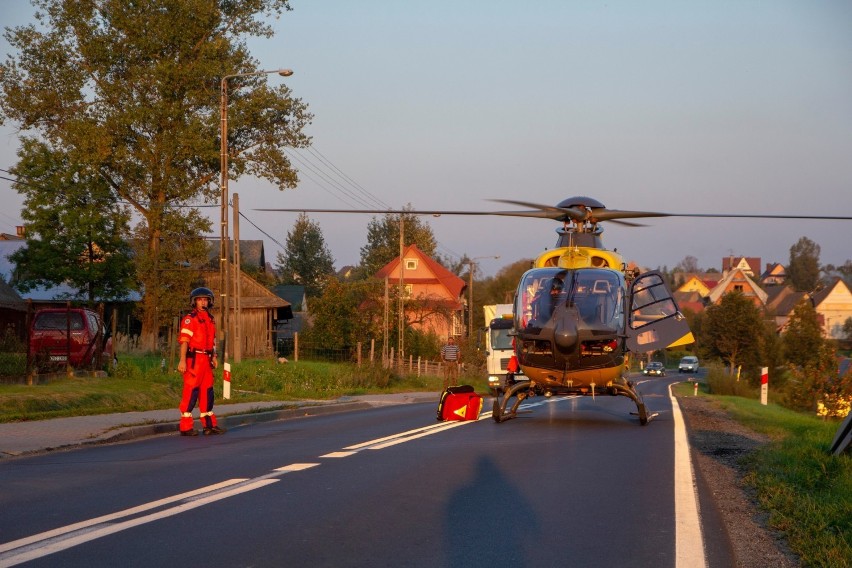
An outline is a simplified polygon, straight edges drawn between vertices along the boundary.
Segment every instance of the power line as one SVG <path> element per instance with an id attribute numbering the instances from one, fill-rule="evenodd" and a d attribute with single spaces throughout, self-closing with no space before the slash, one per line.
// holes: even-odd
<path id="1" fill-rule="evenodd" d="M 328 174 L 322 171 L 312 162 L 308 159 L 304 157 L 293 149 L 285 148 L 285 152 L 292 158 L 317 175 L 323 178 L 325 181 L 345 195 L 359 203 L 363 207 L 370 208 L 370 204 L 335 180 L 331 178 Z M 313 181 L 318 182 L 315 179 Z"/>
<path id="2" fill-rule="evenodd" d="M 270 235 L 262 229 L 256 224 L 247 217 L 240 211 L 239 216 L 244 219 L 264 235 L 280 247 L 284 251 L 286 251 L 286 247 L 276 239 Z"/>
<path id="3" fill-rule="evenodd" d="M 317 149 L 313 146 L 309 146 L 307 150 L 315 155 L 324 163 L 335 170 L 341 177 L 350 183 L 353 187 L 357 189 L 381 208 L 386 208 L 390 209 L 391 207 L 355 181 L 342 171 Z"/>

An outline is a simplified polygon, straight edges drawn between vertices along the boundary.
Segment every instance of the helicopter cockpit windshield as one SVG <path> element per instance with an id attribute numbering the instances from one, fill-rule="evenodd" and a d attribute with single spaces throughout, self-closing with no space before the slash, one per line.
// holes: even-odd
<path id="1" fill-rule="evenodd" d="M 515 314 L 518 319 L 516 325 L 519 330 L 540 329 L 545 326 L 558 306 L 576 307 L 581 319 L 590 326 L 604 326 L 618 329 L 623 321 L 623 297 L 625 285 L 622 273 L 613 270 L 590 268 L 570 270 L 555 268 L 541 268 L 528 271 L 521 279 L 516 300 Z"/>

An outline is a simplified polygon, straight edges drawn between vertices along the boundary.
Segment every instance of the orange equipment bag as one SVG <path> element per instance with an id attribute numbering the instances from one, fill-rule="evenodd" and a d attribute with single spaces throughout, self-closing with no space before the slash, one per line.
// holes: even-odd
<path id="1" fill-rule="evenodd" d="M 437 412 L 437 421 L 462 420 L 477 420 L 481 411 L 483 404 L 483 400 L 481 396 L 475 393 L 474 388 L 469 385 L 460 385 L 462 386 L 449 387 L 442 393 Z"/>

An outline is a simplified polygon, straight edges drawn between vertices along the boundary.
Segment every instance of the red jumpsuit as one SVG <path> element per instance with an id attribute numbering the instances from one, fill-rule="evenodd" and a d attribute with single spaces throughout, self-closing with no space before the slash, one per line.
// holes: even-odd
<path id="1" fill-rule="evenodd" d="M 199 405 L 201 426 L 208 429 L 217 427 L 216 418 L 212 411 L 214 399 L 212 362 L 216 331 L 213 316 L 205 310 L 194 310 L 183 318 L 179 336 L 179 342 L 188 344 L 186 359 L 186 369 L 183 374 L 184 386 L 180 406 L 181 418 L 179 427 L 182 432 L 193 430 L 192 411 L 197 401 Z"/>

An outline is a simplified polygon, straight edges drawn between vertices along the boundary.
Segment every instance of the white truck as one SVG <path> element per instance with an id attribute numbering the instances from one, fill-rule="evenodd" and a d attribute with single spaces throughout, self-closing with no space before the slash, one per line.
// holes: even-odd
<path id="1" fill-rule="evenodd" d="M 512 341 L 513 337 L 508 334 L 513 328 L 513 305 L 509 304 L 483 305 L 486 324 L 484 342 L 489 389 L 492 394 L 496 395 L 503 391 L 506 386 L 506 378 L 510 360 L 513 355 Z M 515 374 L 515 381 L 522 371 L 518 370 Z"/>

